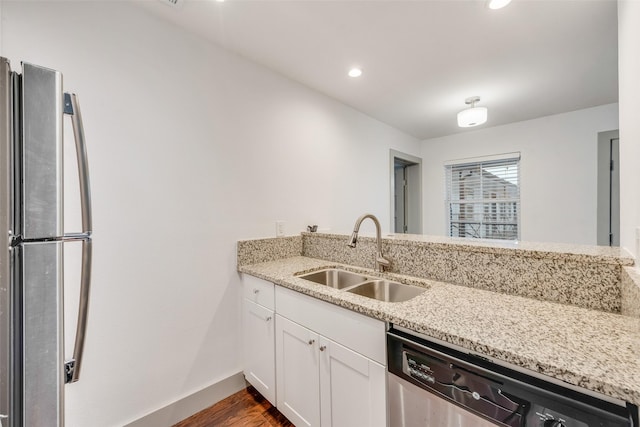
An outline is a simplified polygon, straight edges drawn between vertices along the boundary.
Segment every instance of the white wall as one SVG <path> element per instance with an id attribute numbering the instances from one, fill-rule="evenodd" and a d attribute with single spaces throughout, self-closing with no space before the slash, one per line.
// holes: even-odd
<path id="1" fill-rule="evenodd" d="M 596 170 L 597 148 L 597 132 L 618 129 L 618 107 L 616 103 L 602 106 L 495 127 L 475 130 L 440 138 L 425 140 L 422 145 L 424 202 L 424 234 L 446 235 L 446 223 L 444 199 L 444 164 L 448 160 L 513 152 L 521 152 L 521 241 L 562 242 L 596 245 L 597 219 L 597 181 Z"/>
<path id="2" fill-rule="evenodd" d="M 618 35 L 619 61 L 619 93 L 620 115 L 620 154 L 621 162 L 620 166 L 621 190 L 620 194 L 621 206 L 621 246 L 629 250 L 637 258 L 640 254 L 639 244 L 636 233 L 636 228 L 640 227 L 640 106 L 638 100 L 640 96 L 640 57 L 639 53 L 640 29 L 638 25 L 640 21 L 640 1 L 624 1 L 620 0 L 618 4 L 618 19 L 619 31 Z"/>
<path id="3" fill-rule="evenodd" d="M 88 339 L 81 381 L 67 387 L 67 426 L 72 427 L 120 426 L 239 371 L 239 280 L 235 263 L 236 239 L 275 235 L 275 220 L 285 220 L 287 234 L 296 234 L 308 224 L 348 232 L 358 216 L 367 210 L 378 215 L 386 229 L 389 222 L 389 148 L 419 155 L 419 141 L 351 109 L 162 22 L 126 2 L 3 1 L 0 52 L 11 60 L 15 69 L 23 59 L 63 71 L 66 89 L 79 93 L 85 122 L 94 198 L 94 274 Z"/>

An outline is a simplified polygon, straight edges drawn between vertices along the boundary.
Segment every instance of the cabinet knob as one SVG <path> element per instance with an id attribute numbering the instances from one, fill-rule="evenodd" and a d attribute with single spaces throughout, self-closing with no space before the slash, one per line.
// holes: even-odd
<path id="1" fill-rule="evenodd" d="M 313 345 L 315 341 L 314 339 L 310 339 L 308 342 L 309 345 Z"/>
<path id="2" fill-rule="evenodd" d="M 272 318 L 273 317 L 269 316 L 267 317 L 266 317 L 265 321 L 268 322 L 272 320 Z"/>
<path id="3" fill-rule="evenodd" d="M 258 289 L 254 289 L 253 292 L 254 294 L 258 294 L 260 290 Z"/>
<path id="4" fill-rule="evenodd" d="M 319 347 L 320 351 L 324 351 L 326 348 L 326 346 L 324 345 Z"/>

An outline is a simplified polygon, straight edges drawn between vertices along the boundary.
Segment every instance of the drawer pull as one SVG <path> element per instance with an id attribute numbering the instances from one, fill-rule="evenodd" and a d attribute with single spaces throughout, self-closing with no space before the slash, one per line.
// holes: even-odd
<path id="1" fill-rule="evenodd" d="M 320 351 L 324 351 L 326 348 L 326 346 L 324 345 L 319 347 Z"/>
<path id="2" fill-rule="evenodd" d="M 313 345 L 315 342 L 315 340 L 314 339 L 310 339 L 308 342 L 309 345 Z"/>

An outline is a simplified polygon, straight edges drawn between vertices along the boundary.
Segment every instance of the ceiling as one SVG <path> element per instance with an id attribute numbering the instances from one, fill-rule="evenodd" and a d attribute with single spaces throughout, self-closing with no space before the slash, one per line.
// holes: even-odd
<path id="1" fill-rule="evenodd" d="M 376 0 L 279 0 L 228 0 L 221 2 L 210 0 L 180 0 L 179 6 L 169 6 L 162 0 L 139 2 L 142 7 L 223 47 L 271 69 L 420 139 L 424 139 L 470 131 L 456 126 L 456 113 L 465 107 L 465 97 L 481 96 L 480 105 L 489 108 L 489 122 L 479 127 L 488 127 L 617 102 L 617 5 L 615 0 L 515 0 L 503 10 L 489 10 L 484 0 Z M 358 78 L 347 77 L 347 71 L 353 66 L 362 67 L 363 75 Z"/>

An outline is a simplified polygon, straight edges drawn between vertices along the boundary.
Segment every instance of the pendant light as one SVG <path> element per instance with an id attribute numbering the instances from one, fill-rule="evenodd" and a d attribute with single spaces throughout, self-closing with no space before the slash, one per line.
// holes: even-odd
<path id="1" fill-rule="evenodd" d="M 472 127 L 480 125 L 487 121 L 487 117 L 488 111 L 486 107 L 476 107 L 475 103 L 480 101 L 480 97 L 476 96 L 465 99 L 465 103 L 471 106 L 470 108 L 460 111 L 457 115 L 457 121 L 459 127 Z"/>

